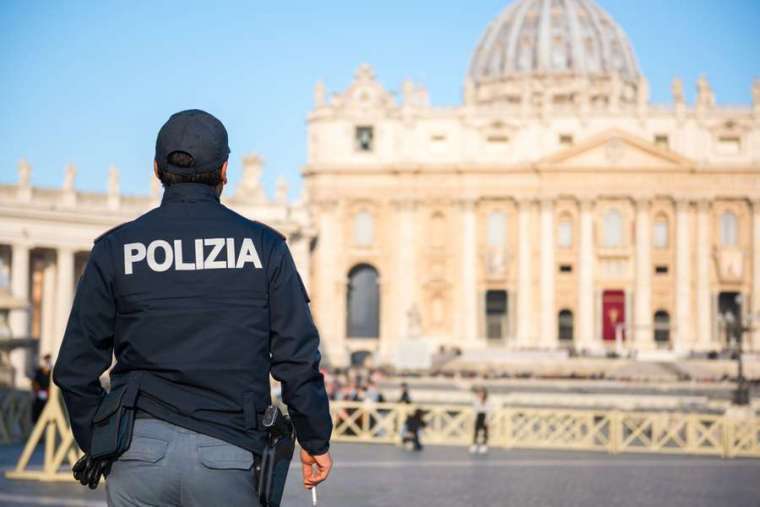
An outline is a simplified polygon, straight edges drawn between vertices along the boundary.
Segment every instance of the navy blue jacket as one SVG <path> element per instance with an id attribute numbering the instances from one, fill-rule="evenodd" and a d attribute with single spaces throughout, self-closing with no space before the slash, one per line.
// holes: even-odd
<path id="1" fill-rule="evenodd" d="M 282 395 L 295 426 L 300 445 L 312 454 L 327 452 L 332 425 L 323 378 L 319 370 L 319 337 L 309 309 L 309 299 L 283 236 L 272 228 L 240 216 L 221 204 L 212 186 L 184 182 L 166 187 L 161 205 L 133 221 L 114 228 L 96 240 L 80 281 L 53 374 L 54 382 L 61 388 L 77 444 L 87 453 L 91 442 L 93 417 L 104 391 L 97 378 L 111 365 L 113 352 L 117 360 L 110 377 L 113 386 L 127 381 L 129 372 L 141 372 L 137 407 L 167 421 L 221 439 L 257 453 L 263 448 L 265 435 L 258 420 L 271 401 L 269 373 L 282 383 Z"/>

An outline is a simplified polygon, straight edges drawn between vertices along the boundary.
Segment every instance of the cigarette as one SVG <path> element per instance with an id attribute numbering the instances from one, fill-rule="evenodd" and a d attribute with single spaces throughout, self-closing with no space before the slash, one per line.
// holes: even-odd
<path id="1" fill-rule="evenodd" d="M 317 506 L 317 497 L 316 486 L 315 486 L 311 489 L 312 501 L 312 506 L 315 507 Z"/>

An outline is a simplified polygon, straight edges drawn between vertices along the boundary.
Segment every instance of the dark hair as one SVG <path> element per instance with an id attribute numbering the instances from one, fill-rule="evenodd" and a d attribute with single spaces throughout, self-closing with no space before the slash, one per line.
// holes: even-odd
<path id="1" fill-rule="evenodd" d="M 168 186 L 179 183 L 200 183 L 212 186 L 216 186 L 222 182 L 221 165 L 217 170 L 188 174 L 179 174 L 158 169 L 158 177 L 164 186 Z M 181 151 L 174 151 L 169 154 L 167 158 L 168 163 L 177 167 L 188 168 L 194 164 L 194 159 L 189 153 Z"/>

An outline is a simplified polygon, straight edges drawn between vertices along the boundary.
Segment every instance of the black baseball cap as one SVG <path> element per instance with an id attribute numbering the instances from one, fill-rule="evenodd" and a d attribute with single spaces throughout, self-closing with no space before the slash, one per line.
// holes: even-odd
<path id="1" fill-rule="evenodd" d="M 208 172 L 218 169 L 228 158 L 230 151 L 228 144 L 228 134 L 222 122 L 212 115 L 204 111 L 196 109 L 190 109 L 173 114 L 161 128 L 158 134 L 156 143 L 155 158 L 160 170 L 174 173 L 185 174 Z M 176 151 L 185 152 L 192 156 L 193 162 L 192 167 L 179 167 L 168 163 L 168 155 Z"/>

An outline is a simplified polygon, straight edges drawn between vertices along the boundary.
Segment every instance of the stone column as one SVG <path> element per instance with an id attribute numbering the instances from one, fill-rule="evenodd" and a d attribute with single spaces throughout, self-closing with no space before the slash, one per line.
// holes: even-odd
<path id="1" fill-rule="evenodd" d="M 548 198 L 541 201 L 541 230 L 540 263 L 541 311 L 541 330 L 540 343 L 542 347 L 554 349 L 558 347 L 558 338 L 557 317 L 555 301 L 555 274 L 556 270 L 555 261 L 554 218 L 554 201 Z"/>
<path id="2" fill-rule="evenodd" d="M 396 277 L 397 297 L 395 305 L 397 318 L 397 338 L 404 339 L 410 337 L 408 312 L 416 305 L 418 312 L 422 311 L 415 289 L 416 275 L 415 239 L 416 235 L 415 224 L 416 202 L 410 199 L 396 201 L 397 209 L 397 233 L 398 231 Z"/>
<path id="3" fill-rule="evenodd" d="M 532 278 L 532 236 L 531 217 L 533 206 L 533 202 L 527 199 L 521 199 L 518 203 L 518 226 L 517 241 L 518 245 L 517 260 L 517 345 L 522 348 L 528 348 L 536 345 L 533 341 L 533 328 L 532 324 L 534 308 L 533 309 Z"/>
<path id="4" fill-rule="evenodd" d="M 477 241 L 476 224 L 475 201 L 471 199 L 462 199 L 460 203 L 462 208 L 463 230 L 463 236 L 462 243 L 463 247 L 462 262 L 463 312 L 463 339 L 467 347 L 471 347 L 477 339 L 477 264 Z"/>
<path id="5" fill-rule="evenodd" d="M 29 299 L 30 261 L 29 263 L 30 250 L 27 245 L 20 243 L 12 244 L 10 288 L 12 296 L 28 305 L 30 303 Z M 19 309 L 9 311 L 9 324 L 13 338 L 28 338 L 30 333 L 30 307 Z M 10 360 L 14 370 L 14 381 L 17 388 L 26 389 L 30 388 L 30 381 L 26 374 L 27 350 L 18 348 L 10 352 Z"/>
<path id="6" fill-rule="evenodd" d="M 702 199 L 697 202 L 697 264 L 696 268 L 697 280 L 697 298 L 696 303 L 697 317 L 696 321 L 697 329 L 697 343 L 695 349 L 700 350 L 711 350 L 714 346 L 712 338 L 712 327 L 713 311 L 711 297 L 710 262 L 711 241 L 710 232 L 710 200 Z"/>
<path id="7" fill-rule="evenodd" d="M 593 226 L 593 200 L 581 200 L 580 202 L 579 245 L 577 298 L 578 310 L 576 320 L 577 324 L 576 345 L 577 349 L 593 349 L 597 347 L 594 329 L 594 283 L 593 279 L 594 261 Z"/>
<path id="8" fill-rule="evenodd" d="M 56 346 L 56 318 L 55 314 L 56 304 L 56 287 L 57 271 L 56 264 L 51 253 L 45 253 L 45 262 L 43 270 L 41 312 L 40 351 L 41 355 L 50 353 L 54 362 L 57 356 L 58 350 Z"/>
<path id="9" fill-rule="evenodd" d="M 760 350 L 760 200 L 752 200 L 753 225 L 752 248 L 752 282 L 751 309 L 754 329 L 752 333 L 751 349 L 756 351 Z"/>
<path id="10" fill-rule="evenodd" d="M 638 199 L 636 203 L 636 226 L 635 253 L 636 265 L 635 274 L 634 333 L 634 342 L 637 350 L 648 350 L 654 348 L 652 321 L 651 295 L 652 287 L 651 238 L 651 227 L 650 212 L 651 202 L 647 199 Z"/>
<path id="11" fill-rule="evenodd" d="M 60 347 L 65 331 L 70 313 L 73 300 L 74 286 L 74 250 L 69 247 L 59 247 L 57 250 L 57 261 L 56 302 L 56 324 L 53 344 L 53 348 L 56 352 Z"/>
<path id="12" fill-rule="evenodd" d="M 690 201 L 680 198 L 676 203 L 676 263 L 675 267 L 676 275 L 676 301 L 675 336 L 674 347 L 676 352 L 683 353 L 692 348 L 694 340 L 694 332 L 692 318 L 692 295 L 691 286 L 692 280 L 691 257 L 691 244 L 690 231 L 691 219 L 690 215 L 691 211 Z"/>
<path id="13" fill-rule="evenodd" d="M 318 239 L 319 249 L 316 270 L 319 282 L 318 286 L 317 319 L 325 348 L 330 362 L 335 365 L 344 365 L 348 363 L 345 339 L 345 318 L 340 322 L 340 315 L 345 312 L 339 312 L 338 305 L 345 307 L 347 301 L 338 299 L 338 283 L 345 283 L 347 274 L 337 272 L 338 266 L 338 254 L 337 250 L 339 235 L 339 227 L 337 213 L 337 202 L 333 201 L 319 203 L 319 235 Z"/>

